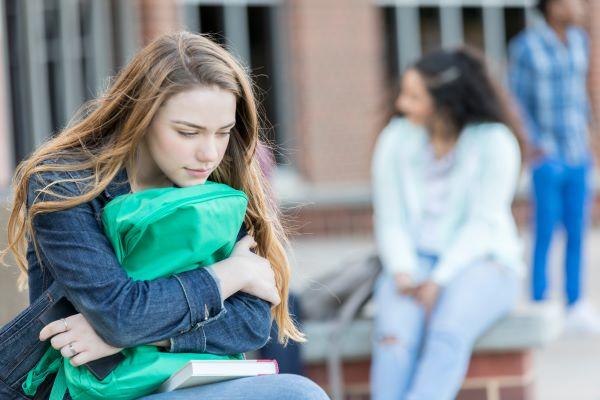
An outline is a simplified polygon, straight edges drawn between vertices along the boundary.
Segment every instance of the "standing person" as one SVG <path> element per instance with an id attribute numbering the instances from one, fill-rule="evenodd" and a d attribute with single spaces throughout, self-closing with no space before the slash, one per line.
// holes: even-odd
<path id="1" fill-rule="evenodd" d="M 93 102 L 85 117 L 46 142 L 18 167 L 15 178 L 15 197 L 8 230 L 9 245 L 22 271 L 21 283 L 29 285 L 31 307 L 0 331 L 0 392 L 2 399 L 29 398 L 22 392 L 24 376 L 46 349 L 42 341 L 47 341 L 76 367 L 118 352 L 123 348 L 147 344 L 172 352 L 195 352 L 227 355 L 255 350 L 265 344 L 270 332 L 271 313 L 279 325 L 279 341 L 303 340 L 287 310 L 289 268 L 283 246 L 285 238 L 275 211 L 266 200 L 265 184 L 254 153 L 258 142 L 259 118 L 250 80 L 238 62 L 224 49 L 200 35 L 183 32 L 162 36 L 137 53 L 119 73 L 105 95 Z M 126 274 L 103 230 L 100 218 L 105 205 L 117 196 L 152 188 L 185 187 L 204 184 L 208 178 L 246 193 L 248 200 L 245 222 L 251 234 L 236 245 L 231 256 L 206 268 L 200 268 L 152 280 L 134 280 Z M 151 396 L 157 399 L 239 398 L 241 392 L 246 399 L 327 399 L 323 391 L 308 379 L 293 375 L 273 375 L 235 380 Z M 61 296 L 65 296 L 80 313 L 44 326 L 37 317 Z M 45 380 L 51 387 L 55 377 L 50 375 Z"/>
<path id="2" fill-rule="evenodd" d="M 589 131 L 591 112 L 586 85 L 589 63 L 589 46 L 587 33 L 577 25 L 585 14 L 584 0 L 541 0 L 538 6 L 544 18 L 539 25 L 526 30 L 513 39 L 509 48 L 510 59 L 509 76 L 510 87 L 519 104 L 529 141 L 535 210 L 533 263 L 531 285 L 531 295 L 534 301 L 544 301 L 548 295 L 547 259 L 555 228 L 561 222 L 566 232 L 565 284 L 566 302 L 568 306 L 567 328 L 600 333 L 600 318 L 582 295 L 583 269 L 582 258 L 586 227 L 589 219 L 590 175 L 592 160 L 589 142 Z"/>
<path id="3" fill-rule="evenodd" d="M 374 297 L 376 308 L 372 370 L 372 396 L 373 400 L 424 399 L 447 400 L 455 398 L 465 376 L 473 346 L 477 338 L 496 321 L 510 311 L 516 301 L 523 264 L 511 206 L 520 171 L 519 143 L 510 127 L 507 111 L 494 83 L 490 79 L 482 59 L 466 49 L 437 51 L 423 57 L 404 73 L 396 106 L 404 118 L 393 118 L 378 139 L 373 161 L 374 204 L 376 241 L 385 271 L 376 284 Z"/>

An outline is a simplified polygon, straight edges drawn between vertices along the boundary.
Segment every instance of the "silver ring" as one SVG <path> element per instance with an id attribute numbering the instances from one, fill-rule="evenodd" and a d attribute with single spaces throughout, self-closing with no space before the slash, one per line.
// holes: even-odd
<path id="1" fill-rule="evenodd" d="M 73 346 L 72 342 L 68 344 L 69 351 L 71 352 L 71 357 L 73 357 L 78 354 L 73 347 Z"/>
<path id="2" fill-rule="evenodd" d="M 69 330 L 68 324 L 66 319 L 64 318 L 61 319 L 61 320 L 63 323 L 65 328 L 65 332 Z"/>

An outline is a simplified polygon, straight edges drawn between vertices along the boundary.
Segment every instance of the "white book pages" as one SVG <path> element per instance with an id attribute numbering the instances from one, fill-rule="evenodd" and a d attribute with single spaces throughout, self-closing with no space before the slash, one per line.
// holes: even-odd
<path id="1" fill-rule="evenodd" d="M 180 389 L 208 384 L 237 378 L 254 376 L 278 374 L 278 366 L 276 360 L 199 360 L 189 362 L 162 384 L 157 393 L 167 392 Z"/>

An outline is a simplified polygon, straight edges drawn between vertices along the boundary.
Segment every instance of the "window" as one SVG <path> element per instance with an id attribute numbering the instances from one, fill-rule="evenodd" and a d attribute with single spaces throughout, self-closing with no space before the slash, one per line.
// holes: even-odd
<path id="1" fill-rule="evenodd" d="M 14 141 L 15 161 L 19 162 L 48 137 L 64 128 L 84 101 L 96 96 L 106 85 L 108 77 L 124 64 L 137 45 L 137 33 L 132 23 L 133 3 L 116 0 L 99 1 L 91 0 L 3 0 L 7 45 L 11 111 Z"/>
<path id="2" fill-rule="evenodd" d="M 419 7 L 421 48 L 422 53 L 426 53 L 440 47 L 441 43 L 440 16 L 440 11 L 438 7 Z"/>
<path id="3" fill-rule="evenodd" d="M 490 59 L 503 60 L 506 56 L 506 49 L 508 41 L 524 28 L 534 6 L 535 0 L 499 0 L 487 5 L 480 5 L 485 2 L 470 0 L 456 0 L 450 6 L 446 0 L 378 0 L 377 4 L 381 10 L 385 38 L 384 57 L 388 82 L 394 82 L 398 79 L 399 73 L 422 54 L 442 46 L 450 46 L 465 43 L 484 50 Z"/>
<path id="4" fill-rule="evenodd" d="M 462 7 L 462 16 L 464 36 L 464 42 L 473 47 L 483 50 L 485 46 L 484 41 L 484 34 L 483 11 L 482 7 L 470 7 Z M 498 38 L 498 40 L 502 40 L 505 38 Z"/>

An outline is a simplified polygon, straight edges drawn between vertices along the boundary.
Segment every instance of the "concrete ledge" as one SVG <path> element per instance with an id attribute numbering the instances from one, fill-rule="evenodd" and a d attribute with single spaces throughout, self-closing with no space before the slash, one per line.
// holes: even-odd
<path id="1" fill-rule="evenodd" d="M 495 325 L 478 340 L 475 346 L 475 352 L 500 352 L 519 351 L 541 347 L 558 338 L 562 331 L 563 323 L 562 310 L 558 304 L 523 305 L 519 307 L 509 315 Z M 370 358 L 371 350 L 372 319 L 362 318 L 353 322 L 347 329 L 341 337 L 335 339 L 340 342 L 342 358 L 346 360 L 359 360 Z M 303 325 L 303 329 L 309 340 L 302 348 L 304 360 L 309 364 L 324 362 L 328 353 L 330 333 L 332 325 L 330 322 L 312 321 L 306 321 Z"/>
<path id="2" fill-rule="evenodd" d="M 477 341 L 474 353 L 471 357 L 468 370 L 457 400 L 532 400 L 535 381 L 535 373 L 532 360 L 532 348 L 541 347 L 558 337 L 562 330 L 562 310 L 558 304 L 522 305 L 496 324 Z M 372 319 L 368 318 L 356 319 L 339 337 L 334 338 L 340 346 L 342 361 L 341 370 L 344 395 L 338 393 L 341 400 L 370 400 L 370 366 Z M 332 323 L 327 322 L 308 321 L 302 326 L 308 337 L 308 342 L 302 347 L 307 376 L 333 395 L 336 391 L 329 381 L 331 377 L 326 358 L 330 351 Z"/>
<path id="3" fill-rule="evenodd" d="M 311 208 L 342 207 L 346 208 L 371 207 L 371 182 L 336 182 L 314 183 L 306 181 L 297 171 L 289 167 L 281 166 L 275 170 L 273 178 L 273 187 L 280 204 L 283 209 L 302 207 Z M 531 191 L 531 173 L 529 169 L 524 169 L 520 176 L 515 195 L 515 201 L 528 201 Z M 600 170 L 595 170 L 592 175 L 593 179 L 592 183 L 593 191 L 596 195 L 600 194 Z"/>
<path id="4" fill-rule="evenodd" d="M 533 400 L 533 393 L 534 379 L 532 358 L 530 350 L 506 353 L 477 353 L 472 356 L 466 377 L 456 400 Z M 353 361 L 344 361 L 342 368 L 343 374 L 344 396 L 339 400 L 370 400 L 370 359 Z M 333 395 L 326 364 L 320 363 L 307 366 L 306 375 Z"/>

